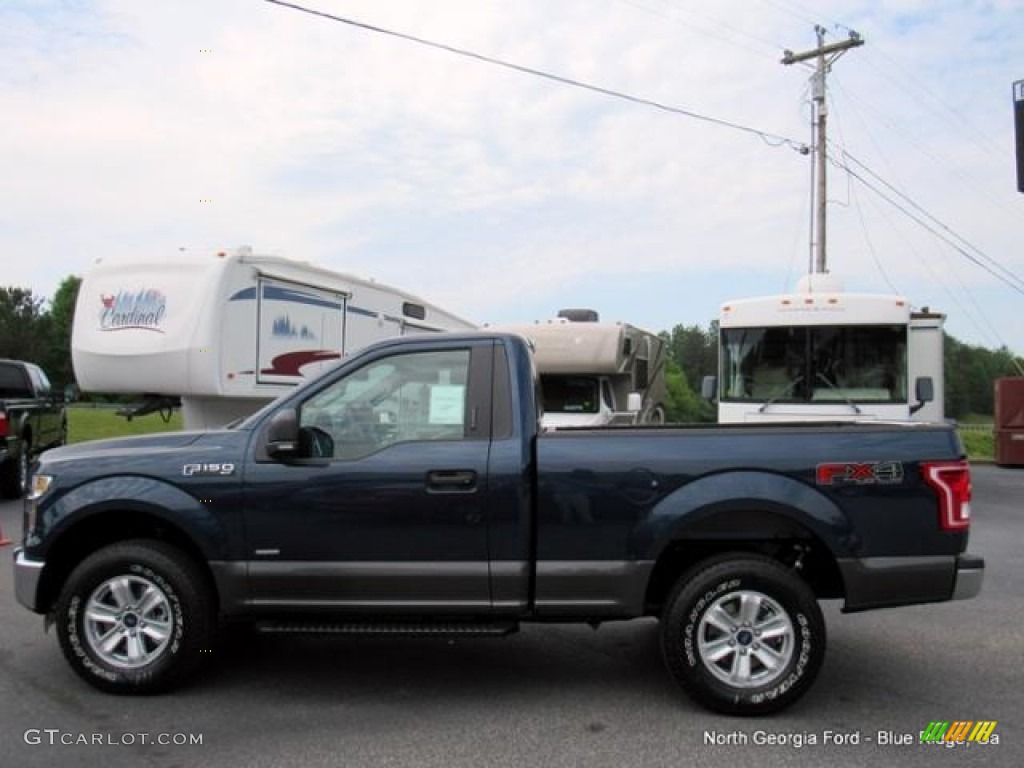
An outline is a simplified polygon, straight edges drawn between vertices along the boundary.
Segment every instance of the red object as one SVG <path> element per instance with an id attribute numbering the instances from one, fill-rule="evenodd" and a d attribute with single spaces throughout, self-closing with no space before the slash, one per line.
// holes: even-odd
<path id="1" fill-rule="evenodd" d="M 967 461 L 955 461 L 951 462 L 924 462 L 921 466 L 926 481 L 937 493 L 940 505 L 940 525 L 943 531 L 966 531 L 970 525 L 970 501 L 972 492 L 969 467 Z"/>
<path id="2" fill-rule="evenodd" d="M 1007 466 L 1024 466 L 1024 377 L 1008 377 L 995 380 L 995 458 L 997 464 Z"/>

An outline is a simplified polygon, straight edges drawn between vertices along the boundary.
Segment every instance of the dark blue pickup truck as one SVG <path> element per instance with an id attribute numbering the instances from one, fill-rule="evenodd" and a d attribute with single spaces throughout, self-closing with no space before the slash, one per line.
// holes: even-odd
<path id="1" fill-rule="evenodd" d="M 527 341 L 516 335 L 483 333 L 405 337 L 376 344 L 229 429 L 87 443 L 46 452 L 36 467 L 14 569 L 19 602 L 56 623 L 62 649 L 77 674 L 103 690 L 128 693 L 162 690 L 181 680 L 209 654 L 225 621 L 240 620 L 272 632 L 505 634 L 524 622 L 600 622 L 659 616 L 664 657 L 671 674 L 696 701 L 719 711 L 753 715 L 778 710 L 803 695 L 825 658 L 825 628 L 818 599 L 840 598 L 847 612 L 971 597 L 980 591 L 985 563 L 966 553 L 971 478 L 957 434 L 948 425 L 821 424 L 713 427 L 634 427 L 540 432 L 537 378 Z"/>

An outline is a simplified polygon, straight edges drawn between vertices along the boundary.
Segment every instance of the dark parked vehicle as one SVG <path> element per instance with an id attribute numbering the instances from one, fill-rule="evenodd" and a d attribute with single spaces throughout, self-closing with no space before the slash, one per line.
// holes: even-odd
<path id="1" fill-rule="evenodd" d="M 6 498 L 20 498 L 27 489 L 29 468 L 33 457 L 42 451 L 65 443 L 67 433 L 63 397 L 55 394 L 45 373 L 36 365 L 25 362 L 0 359 L 0 492 Z"/>
<path id="2" fill-rule="evenodd" d="M 231 428 L 87 443 L 47 452 L 41 460 L 26 509 L 22 547 L 15 551 L 15 583 L 19 602 L 55 622 L 63 651 L 76 673 L 101 690 L 128 693 L 157 691 L 179 682 L 210 654 L 223 619 L 243 620 L 269 632 L 506 634 L 523 622 L 601 622 L 659 616 L 664 657 L 671 675 L 699 702 L 718 711 L 755 715 L 781 709 L 808 690 L 825 656 L 825 627 L 818 599 L 842 598 L 846 612 L 972 597 L 980 591 L 985 563 L 966 553 L 971 477 L 957 433 L 948 425 L 851 423 L 712 427 L 623 427 L 544 432 L 539 430 L 538 381 L 527 342 L 516 334 L 416 335 L 378 343 Z"/>

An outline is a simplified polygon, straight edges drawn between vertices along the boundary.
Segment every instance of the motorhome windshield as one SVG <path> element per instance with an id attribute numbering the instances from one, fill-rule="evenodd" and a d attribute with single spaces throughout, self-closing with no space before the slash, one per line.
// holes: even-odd
<path id="1" fill-rule="evenodd" d="M 600 408 L 600 394 L 598 378 L 594 377 L 551 375 L 541 375 L 540 379 L 543 395 L 544 411 L 550 413 L 598 413 Z"/>
<path id="2" fill-rule="evenodd" d="M 907 327 L 902 325 L 798 326 L 732 328 L 722 329 L 721 364 L 722 400 L 734 402 L 838 402 L 907 403 Z"/>

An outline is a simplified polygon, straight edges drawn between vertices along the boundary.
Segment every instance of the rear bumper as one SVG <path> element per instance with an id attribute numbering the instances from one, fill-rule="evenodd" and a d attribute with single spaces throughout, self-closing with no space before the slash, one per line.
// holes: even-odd
<path id="1" fill-rule="evenodd" d="M 957 557 L 957 564 L 956 579 L 952 599 L 956 600 L 969 599 L 976 597 L 980 592 L 983 585 L 985 564 L 983 557 L 967 554 L 963 554 Z"/>
<path id="2" fill-rule="evenodd" d="M 15 595 L 18 602 L 33 612 L 41 613 L 46 611 L 39 607 L 39 587 L 45 562 L 33 560 L 26 557 L 24 551 L 17 547 L 14 551 L 14 577 Z"/>
<path id="3" fill-rule="evenodd" d="M 842 559 L 838 563 L 844 582 L 846 597 L 843 612 L 853 612 L 885 607 L 974 598 L 981 590 L 984 574 L 984 559 L 967 553 L 958 555 Z"/>

